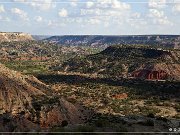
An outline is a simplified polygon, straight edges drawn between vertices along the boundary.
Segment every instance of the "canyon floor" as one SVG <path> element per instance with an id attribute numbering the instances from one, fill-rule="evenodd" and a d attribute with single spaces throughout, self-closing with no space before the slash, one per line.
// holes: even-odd
<path id="1" fill-rule="evenodd" d="M 80 125 L 79 130 L 85 131 L 116 132 L 169 132 L 169 128 L 179 128 L 180 116 L 179 103 L 180 105 L 179 96 L 179 82 L 148 81 L 133 80 L 125 79 L 117 79 L 97 77 L 88 74 L 72 73 L 63 73 L 60 72 L 47 75 L 40 75 L 36 77 L 43 82 L 44 82 L 52 87 L 52 89 L 58 93 L 58 95 L 65 97 L 68 101 L 74 104 L 79 104 L 84 107 L 93 110 L 93 114 L 91 119 L 84 125 Z M 75 131 L 68 128 L 56 128 L 55 132 L 56 131 Z M 171 91 L 167 90 L 171 89 Z"/>

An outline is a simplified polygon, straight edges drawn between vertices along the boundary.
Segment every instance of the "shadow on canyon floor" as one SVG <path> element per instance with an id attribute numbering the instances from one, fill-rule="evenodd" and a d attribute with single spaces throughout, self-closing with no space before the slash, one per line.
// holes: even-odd
<path id="1" fill-rule="evenodd" d="M 94 78 L 86 77 L 79 75 L 62 75 L 51 74 L 47 75 L 38 75 L 37 78 L 42 81 L 48 84 L 66 83 L 68 85 L 78 85 L 82 86 L 89 83 L 98 84 L 105 84 L 111 86 L 123 86 L 131 89 L 136 95 L 140 95 L 143 97 L 152 96 L 156 96 L 162 99 L 167 100 L 174 98 L 179 98 L 180 92 L 180 82 L 159 81 L 150 81 L 144 80 L 126 79 L 122 79 L 104 78 Z"/>

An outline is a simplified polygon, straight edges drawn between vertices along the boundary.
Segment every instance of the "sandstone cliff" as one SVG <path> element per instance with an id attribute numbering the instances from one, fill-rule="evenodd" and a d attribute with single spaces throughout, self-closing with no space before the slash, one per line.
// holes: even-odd
<path id="1" fill-rule="evenodd" d="M 162 63 L 159 63 L 155 64 L 148 64 L 142 65 L 142 66 L 131 73 L 131 76 L 137 78 L 152 80 L 180 80 L 180 64 L 172 64 Z"/>

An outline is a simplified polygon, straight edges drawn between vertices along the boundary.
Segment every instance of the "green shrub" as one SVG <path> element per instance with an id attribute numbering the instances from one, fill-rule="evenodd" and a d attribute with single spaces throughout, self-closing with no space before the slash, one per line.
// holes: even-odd
<path id="1" fill-rule="evenodd" d="M 62 127 L 66 127 L 68 125 L 68 121 L 64 120 L 63 120 L 61 124 Z"/>

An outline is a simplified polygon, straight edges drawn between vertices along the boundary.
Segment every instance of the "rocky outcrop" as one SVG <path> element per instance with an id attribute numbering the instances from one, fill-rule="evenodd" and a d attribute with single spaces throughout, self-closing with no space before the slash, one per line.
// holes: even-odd
<path id="1" fill-rule="evenodd" d="M 4 42 L 19 41 L 29 41 L 34 40 L 32 36 L 30 34 L 18 32 L 0 32 L 0 42 Z"/>
<path id="2" fill-rule="evenodd" d="M 72 104 L 68 102 L 64 99 L 57 96 L 48 86 L 41 82 L 36 78 L 32 76 L 26 76 L 19 73 L 11 70 L 0 64 L 0 120 L 5 121 L 6 124 L 0 123 L 0 131 L 4 131 L 9 123 L 15 128 L 9 129 L 9 125 L 6 131 L 12 131 L 10 130 L 17 131 L 15 130 L 29 131 L 33 129 L 49 128 L 55 126 L 60 126 L 63 120 L 70 124 L 75 124 L 83 122 L 84 115 L 81 112 L 81 110 Z M 28 127 L 23 127 L 23 124 L 28 124 Z"/>
<path id="3" fill-rule="evenodd" d="M 143 67 L 138 68 L 134 71 L 131 73 L 131 77 L 144 79 L 151 80 L 180 80 L 180 65 L 178 64 L 172 64 L 161 63 L 157 64 L 148 64 L 141 66 Z"/>
<path id="4" fill-rule="evenodd" d="M 143 70 L 139 70 L 132 73 L 132 76 L 136 78 L 139 78 L 144 77 L 145 79 L 152 80 L 163 80 L 167 79 L 169 75 L 164 71 L 162 70 L 155 71 L 149 70 L 143 69 L 145 70 L 141 69 Z"/>
<path id="5" fill-rule="evenodd" d="M 117 99 L 127 99 L 128 98 L 128 94 L 124 93 L 120 94 L 117 94 L 112 96 L 112 98 Z"/>

